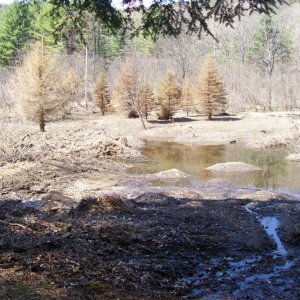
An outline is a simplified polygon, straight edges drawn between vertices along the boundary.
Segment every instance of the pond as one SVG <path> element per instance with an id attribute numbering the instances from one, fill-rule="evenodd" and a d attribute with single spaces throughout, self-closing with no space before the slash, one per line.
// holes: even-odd
<path id="1" fill-rule="evenodd" d="M 150 161 L 135 164 L 128 172 L 134 174 L 145 174 L 154 173 L 170 169 L 175 168 L 193 176 L 203 181 L 218 178 L 227 179 L 241 186 L 253 186 L 299 196 L 300 194 L 300 185 L 299 181 L 300 175 L 300 163 L 284 160 L 288 153 L 286 149 L 273 149 L 255 150 L 247 148 L 237 144 L 219 145 L 188 145 L 169 142 L 154 141 L 146 140 L 141 153 Z M 240 161 L 259 166 L 263 171 L 243 173 L 217 173 L 206 170 L 206 168 L 216 163 L 233 162 Z M 187 185 L 191 184 L 192 178 L 178 182 L 178 184 Z M 162 182 L 153 182 L 154 185 L 164 184 Z"/>

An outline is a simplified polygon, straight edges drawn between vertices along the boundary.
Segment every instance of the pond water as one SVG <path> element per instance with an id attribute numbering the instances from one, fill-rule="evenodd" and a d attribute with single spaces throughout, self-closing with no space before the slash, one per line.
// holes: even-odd
<path id="1" fill-rule="evenodd" d="M 297 196 L 300 196 L 300 162 L 289 162 L 284 159 L 288 153 L 286 149 L 271 149 L 257 150 L 249 149 L 237 144 L 219 145 L 187 145 L 170 142 L 152 141 L 146 140 L 142 153 L 149 161 L 136 164 L 127 171 L 134 174 L 145 174 L 154 173 L 175 168 L 204 181 L 216 178 L 222 178 L 227 179 L 239 185 L 246 186 L 253 186 L 266 189 L 273 190 Z M 217 173 L 206 170 L 206 168 L 216 163 L 233 162 L 239 161 L 248 163 L 260 167 L 263 171 L 242 173 Z M 181 181 L 179 184 L 188 185 L 188 182 Z M 159 185 L 163 182 L 153 182 L 154 185 Z"/>

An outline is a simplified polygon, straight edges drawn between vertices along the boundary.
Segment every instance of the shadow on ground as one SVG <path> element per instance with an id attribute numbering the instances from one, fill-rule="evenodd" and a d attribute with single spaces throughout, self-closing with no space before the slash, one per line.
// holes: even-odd
<path id="1" fill-rule="evenodd" d="M 83 200 L 78 207 L 67 212 L 47 212 L 28 207 L 20 201 L 1 201 L 0 206 L 0 295 L 2 299 L 151 299 L 180 299 L 191 291 L 189 286 L 178 285 L 178 281 L 185 277 L 194 275 L 200 263 L 208 269 L 210 260 L 256 254 L 264 255 L 274 249 L 274 243 L 268 237 L 255 218 L 245 211 L 244 205 L 250 201 L 237 199 L 216 200 L 172 198 L 162 194 L 146 194 L 133 200 L 124 200 L 117 197 L 88 198 Z M 278 201 L 279 205 L 294 205 L 291 201 Z M 272 199 L 265 206 L 277 200 Z M 290 233 L 286 233 L 287 241 Z"/>

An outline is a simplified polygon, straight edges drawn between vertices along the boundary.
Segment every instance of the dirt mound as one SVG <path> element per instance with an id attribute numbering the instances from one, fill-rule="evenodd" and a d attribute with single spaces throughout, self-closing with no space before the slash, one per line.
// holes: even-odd
<path id="1" fill-rule="evenodd" d="M 77 207 L 76 207 L 75 211 L 79 213 L 90 213 L 103 212 L 110 212 L 116 210 L 123 210 L 127 209 L 127 207 L 120 197 L 116 195 L 104 195 L 97 198 L 93 197 L 89 197 L 81 200 L 81 201 Z"/>
<path id="2" fill-rule="evenodd" d="M 155 174 L 147 175 L 146 178 L 151 179 L 176 179 L 183 178 L 188 176 L 187 174 L 177 169 L 169 169 L 171 170 L 167 170 L 156 173 Z"/>
<path id="3" fill-rule="evenodd" d="M 237 172 L 246 172 L 261 171 L 261 169 L 259 167 L 255 166 L 242 162 L 229 162 L 225 163 L 219 163 L 211 166 L 206 169 L 211 171 L 218 172 L 222 172 L 226 173 Z"/>

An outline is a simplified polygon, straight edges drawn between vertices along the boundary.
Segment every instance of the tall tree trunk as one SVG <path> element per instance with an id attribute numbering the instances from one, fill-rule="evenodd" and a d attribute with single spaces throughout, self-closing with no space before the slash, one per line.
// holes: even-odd
<path id="1" fill-rule="evenodd" d="M 273 110 L 272 106 L 273 102 L 273 96 L 272 81 L 272 74 L 268 74 L 268 108 L 271 112 Z"/>
<path id="2" fill-rule="evenodd" d="M 85 106 L 87 109 L 88 105 L 87 89 L 88 73 L 88 48 L 86 44 L 85 55 L 85 95 L 84 93 L 85 101 Z"/>
<path id="3" fill-rule="evenodd" d="M 145 121 L 144 123 L 143 117 L 139 110 L 137 110 L 137 112 L 141 121 L 143 129 L 146 130 Z"/>
<path id="4" fill-rule="evenodd" d="M 40 129 L 41 132 L 45 132 L 45 124 L 44 113 L 42 112 L 41 111 L 39 123 Z"/>

